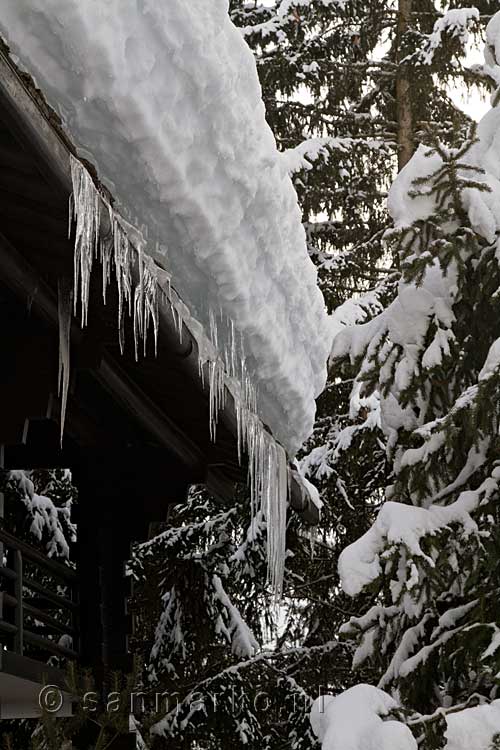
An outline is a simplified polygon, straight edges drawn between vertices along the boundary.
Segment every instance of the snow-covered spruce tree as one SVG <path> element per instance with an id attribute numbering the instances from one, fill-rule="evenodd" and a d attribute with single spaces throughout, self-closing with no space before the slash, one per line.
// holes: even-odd
<path id="1" fill-rule="evenodd" d="M 166 695 L 158 706 L 149 706 L 141 724 L 142 737 L 154 748 L 231 748 L 238 744 L 251 748 L 279 748 L 286 742 L 297 748 L 310 747 L 313 740 L 306 722 L 311 699 L 294 677 L 299 666 L 303 669 L 315 654 L 314 647 L 306 645 L 286 646 L 276 643 L 275 612 L 272 592 L 266 582 L 265 520 L 260 513 L 252 520 L 247 496 L 243 493 L 229 509 L 220 508 L 204 491 L 193 491 L 186 505 L 175 509 L 165 530 L 150 541 L 137 547 L 131 566 L 135 591 L 134 608 L 137 624 L 133 648 L 145 650 L 150 664 L 143 689 Z M 329 650 L 343 651 L 344 647 L 332 642 Z"/>
<path id="2" fill-rule="evenodd" d="M 354 293 L 374 287 L 386 271 L 386 251 L 380 240 L 387 223 L 384 200 L 398 161 L 402 167 L 413 151 L 425 124 L 438 123 L 442 139 L 448 139 L 458 124 L 464 126 L 468 120 L 447 95 L 450 83 L 470 83 L 481 74 L 463 66 L 463 49 L 469 30 L 477 30 L 477 9 L 446 11 L 449 2 L 367 0 L 277 0 L 273 3 L 230 0 L 230 13 L 254 52 L 262 86 L 267 117 L 283 155 L 284 165 L 292 174 L 303 211 L 310 252 L 318 264 L 325 293 L 332 310 Z"/>
<path id="3" fill-rule="evenodd" d="M 499 496 L 500 468 L 499 449 L 500 329 L 498 325 L 500 206 L 500 106 L 500 13 L 488 23 L 485 71 L 497 88 L 492 98 L 493 108 L 462 145 L 446 146 L 436 133 L 429 132 L 430 148 L 422 146 L 394 183 L 388 201 L 395 227 L 388 238 L 400 254 L 402 276 L 395 299 L 368 323 L 344 328 L 334 339 L 333 358 L 338 368 L 346 360 L 355 367 L 362 392 L 380 394 L 381 422 L 393 473 L 386 499 L 370 531 L 341 553 L 339 571 L 344 591 L 351 596 L 370 591 L 375 601 L 362 615 L 351 618 L 343 629 L 344 635 L 358 642 L 353 666 L 369 665 L 376 670 L 378 688 L 360 684 L 313 711 L 312 722 L 325 750 L 338 750 L 348 741 L 353 748 L 365 747 L 368 736 L 379 750 L 413 750 L 418 745 L 426 750 L 441 748 L 492 750 L 500 739 L 499 671 L 500 667 L 499 586 L 500 577 Z M 355 708 L 361 720 L 355 725 L 341 720 Z"/>

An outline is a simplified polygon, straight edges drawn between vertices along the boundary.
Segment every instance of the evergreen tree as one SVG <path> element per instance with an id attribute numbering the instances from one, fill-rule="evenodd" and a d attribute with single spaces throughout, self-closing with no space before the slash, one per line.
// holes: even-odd
<path id="1" fill-rule="evenodd" d="M 374 723 L 380 714 L 404 720 L 416 739 L 400 727 L 401 748 L 444 748 L 469 749 L 472 737 L 481 750 L 496 748 L 500 731 L 499 677 L 500 655 L 498 589 L 500 567 L 498 425 L 499 354 L 498 301 L 500 278 L 497 255 L 500 226 L 500 184 L 497 177 L 499 119 L 498 88 L 492 99 L 494 108 L 461 144 L 457 133 L 454 146 L 445 142 L 437 128 L 428 130 L 429 149 L 422 145 L 390 191 L 389 204 L 395 226 L 388 238 L 400 258 L 401 278 L 394 300 L 366 324 L 347 327 L 334 338 L 333 355 L 337 367 L 347 360 L 349 373 L 353 364 L 364 395 L 379 393 L 391 478 L 384 503 L 371 529 L 341 554 L 339 566 L 343 589 L 352 596 L 371 591 L 373 604 L 343 627 L 343 634 L 358 641 L 354 666 L 369 664 L 375 670 L 376 684 L 393 698 L 358 686 L 343 697 L 344 707 L 352 698 Z M 499 86 L 500 14 L 488 25 L 485 73 Z M 380 750 L 394 748 L 389 736 L 394 727 L 380 727 Z M 324 724 L 315 727 L 327 750 L 337 749 Z M 363 747 L 363 728 L 353 727 L 349 738 L 353 748 Z M 335 714 L 335 699 L 328 712 Z"/>
<path id="2" fill-rule="evenodd" d="M 0 471 L 0 491 L 4 493 L 4 514 L 3 523 L 9 532 L 35 546 L 52 557 L 69 559 L 71 545 L 76 539 L 76 528 L 71 518 L 72 509 L 77 497 L 77 491 L 71 480 L 71 474 L 68 470 L 58 469 L 37 469 L 33 470 Z"/>
<path id="3" fill-rule="evenodd" d="M 346 613 L 330 586 L 334 547 L 318 542 L 311 558 L 311 538 L 305 535 L 299 519 L 293 516 L 288 527 L 288 559 L 283 600 L 278 608 L 266 577 L 266 524 L 261 512 L 252 519 L 247 492 L 243 490 L 232 508 L 223 509 L 202 490 L 193 490 L 186 505 L 176 506 L 165 529 L 148 542 L 137 547 L 131 565 L 135 592 L 132 609 L 137 623 L 132 647 L 135 653 L 142 653 L 148 668 L 142 687 L 146 693 L 166 695 L 160 705 L 150 706 L 140 725 L 145 739 L 152 733 L 154 748 L 229 748 L 240 742 L 249 748 L 274 750 L 288 745 L 306 750 L 315 744 L 308 718 L 312 702 L 322 689 L 341 689 L 350 683 L 351 646 L 340 643 L 330 621 L 311 623 L 309 608 L 318 594 L 320 604 L 333 622 L 345 619 Z"/>

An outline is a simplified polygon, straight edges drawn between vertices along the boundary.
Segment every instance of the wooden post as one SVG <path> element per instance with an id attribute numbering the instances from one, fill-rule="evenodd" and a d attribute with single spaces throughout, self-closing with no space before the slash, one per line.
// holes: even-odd
<path id="1" fill-rule="evenodd" d="M 397 72 L 396 84 L 397 131 L 398 151 L 398 172 L 402 169 L 411 158 L 415 150 L 414 137 L 414 125 L 412 107 L 411 86 L 407 66 L 401 64 Z M 413 0 L 399 0 L 398 7 L 398 19 L 396 35 L 397 62 L 399 65 L 404 58 L 406 52 L 402 48 L 402 40 L 410 25 Z"/>
<path id="2" fill-rule="evenodd" d="M 22 553 L 18 550 L 14 550 L 13 554 L 14 570 L 16 574 L 16 578 L 14 587 L 15 595 L 17 602 L 15 608 L 15 619 L 14 623 L 17 629 L 14 640 L 14 651 L 23 656 L 24 648 L 23 623 L 23 566 Z"/>
<path id="3" fill-rule="evenodd" d="M 4 500 L 5 502 L 4 493 L 0 491 L 0 521 L 2 521 L 4 517 L 5 513 Z M 5 449 L 3 444 L 0 444 L 0 469 L 4 469 L 5 465 Z M 0 542 L 0 566 L 4 566 L 4 557 L 5 551 L 3 542 Z M 3 594 L 0 594 L 0 620 L 3 619 Z"/>

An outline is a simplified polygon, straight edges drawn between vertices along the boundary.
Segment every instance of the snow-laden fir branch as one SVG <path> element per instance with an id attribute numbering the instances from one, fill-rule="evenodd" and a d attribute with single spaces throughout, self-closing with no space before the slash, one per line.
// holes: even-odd
<path id="1" fill-rule="evenodd" d="M 19 494 L 19 498 L 24 505 L 30 523 L 29 530 L 37 540 L 45 543 L 48 557 L 61 557 L 69 559 L 70 554 L 70 544 L 76 542 L 76 527 L 71 520 L 71 502 L 68 501 L 59 507 L 48 497 L 37 493 L 28 472 L 20 470 L 13 470 L 8 473 L 8 482 L 12 484 Z"/>

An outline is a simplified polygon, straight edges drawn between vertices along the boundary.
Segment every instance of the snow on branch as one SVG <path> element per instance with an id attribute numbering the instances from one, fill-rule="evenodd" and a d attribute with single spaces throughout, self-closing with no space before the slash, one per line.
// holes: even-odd
<path id="1" fill-rule="evenodd" d="M 325 137 L 321 138 L 311 138 L 304 141 L 294 148 L 285 151 L 280 153 L 281 162 L 283 168 L 286 173 L 293 174 L 302 170 L 311 170 L 313 167 L 313 163 L 321 159 L 328 163 L 331 151 L 339 151 L 343 153 L 348 153 L 355 148 L 361 148 L 371 150 L 388 150 L 387 143 L 381 140 L 376 139 L 344 138 Z"/>
<path id="2" fill-rule="evenodd" d="M 434 560 L 422 550 L 421 543 L 422 537 L 435 535 L 453 524 L 462 526 L 464 536 L 469 536 L 477 531 L 477 526 L 471 515 L 498 490 L 500 479 L 500 467 L 495 467 L 490 477 L 486 478 L 476 490 L 463 491 L 456 501 L 446 506 L 432 505 L 428 508 L 417 507 L 387 500 L 382 507 L 373 526 L 358 540 L 344 549 L 339 558 L 339 573 L 343 590 L 350 596 L 355 596 L 379 577 L 382 572 L 381 555 L 388 545 L 404 545 L 411 556 L 423 558 L 432 569 L 435 565 Z"/>
<path id="3" fill-rule="evenodd" d="M 409 727 L 395 718 L 404 715 L 400 706 L 390 695 L 378 688 L 361 683 L 337 696 L 327 695 L 319 697 L 313 705 L 310 718 L 314 732 L 322 744 L 322 750 L 417 750 L 418 744 Z M 407 724 L 418 730 L 438 720 L 445 720 L 444 750 L 488 750 L 495 747 L 495 740 L 499 737 L 500 721 L 500 699 L 472 707 L 461 705 L 442 708 L 432 715 L 412 717 Z"/>
<path id="4" fill-rule="evenodd" d="M 69 560 L 70 550 L 69 545 L 76 541 L 76 527 L 71 521 L 71 503 L 67 502 L 61 507 L 56 506 L 50 498 L 36 493 L 34 485 L 27 472 L 20 470 L 13 470 L 8 473 L 8 482 L 15 486 L 31 520 L 30 531 L 36 539 L 41 542 L 46 538 L 46 549 L 49 557 L 63 557 Z"/>
<path id="5" fill-rule="evenodd" d="M 316 699 L 312 708 L 310 718 L 313 730 L 320 741 L 324 750 L 417 750 L 417 743 L 408 727 L 401 722 L 393 719 L 390 714 L 400 708 L 395 700 L 381 689 L 365 684 L 360 684 L 347 690 L 338 696 L 324 695 Z"/>
<path id="6" fill-rule="evenodd" d="M 199 0 L 138 3 L 132 0 L 102 4 L 77 0 L 47 0 L 35 9 L 31 0 L 7 4 L 0 18 L 0 30 L 20 63 L 36 80 L 50 104 L 60 113 L 76 147 L 96 164 L 101 181 L 110 186 L 121 217 L 142 228 L 144 253 L 173 273 L 176 287 L 205 330 L 209 330 L 211 312 L 219 317 L 221 353 L 230 340 L 232 322 L 244 353 L 247 371 L 259 394 L 259 416 L 292 455 L 314 428 L 315 399 L 326 384 L 327 318 L 316 269 L 308 253 L 296 191 L 291 180 L 283 175 L 275 139 L 268 125 L 254 57 L 229 16 L 227 0 Z M 96 195 L 83 179 L 79 211 L 83 280 L 88 279 L 90 243 L 98 253 Z M 135 323 L 156 323 L 155 285 L 134 283 L 135 289 L 121 288 L 126 312 L 137 303 L 141 315 L 132 310 Z M 106 262 L 118 263 L 128 283 L 128 241 L 140 249 L 114 210 L 111 232 L 118 247 L 106 251 Z M 279 3 L 277 14 L 283 18 L 306 1 Z M 136 267 L 138 272 L 158 271 L 148 264 Z M 83 173 L 76 169 L 77 188 Z"/>
<path id="7" fill-rule="evenodd" d="M 444 15 L 435 22 L 432 33 L 426 36 L 421 49 L 417 54 L 419 61 L 427 65 L 431 65 L 434 59 L 434 55 L 441 45 L 442 41 L 443 35 L 447 34 L 459 40 L 462 46 L 466 44 L 468 40 L 471 28 L 479 19 L 480 14 L 478 9 L 474 7 L 448 10 Z"/>
<path id="8" fill-rule="evenodd" d="M 213 575 L 212 580 L 215 591 L 216 597 L 221 604 L 225 613 L 225 618 L 221 613 L 217 623 L 217 631 L 223 633 L 231 645 L 233 653 L 240 658 L 249 658 L 259 649 L 259 644 L 248 626 L 242 617 L 237 607 L 232 603 L 223 586 L 219 575 Z"/>
<path id="9" fill-rule="evenodd" d="M 286 36 L 281 29 L 285 25 L 291 20 L 296 23 L 300 22 L 300 18 L 296 14 L 300 8 L 307 8 L 312 4 L 312 0 L 282 0 L 277 3 L 276 13 L 269 19 L 265 22 L 240 28 L 241 33 L 245 37 L 255 34 L 260 34 L 263 40 L 275 34 L 282 38 L 285 42 Z M 321 0 L 321 4 L 326 7 L 337 7 L 340 11 L 345 7 L 347 0 Z"/>

